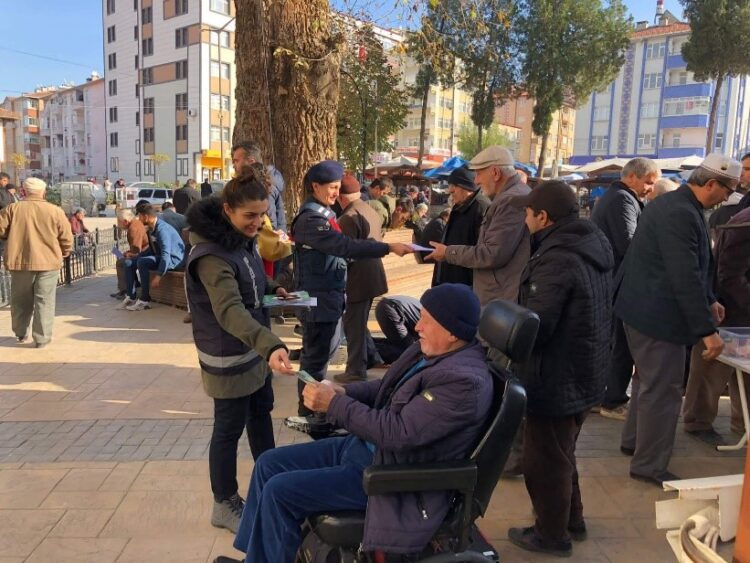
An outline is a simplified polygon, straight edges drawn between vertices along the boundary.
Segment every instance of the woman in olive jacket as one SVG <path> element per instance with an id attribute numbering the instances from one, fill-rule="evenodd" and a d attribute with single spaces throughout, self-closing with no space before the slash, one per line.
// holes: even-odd
<path id="1" fill-rule="evenodd" d="M 268 207 L 268 191 L 251 168 L 242 169 L 242 174 L 228 183 L 219 197 L 209 197 L 194 203 L 188 211 L 187 219 L 191 229 L 190 240 L 192 247 L 186 268 L 187 294 L 193 318 L 192 328 L 199 359 L 204 390 L 214 401 L 214 425 L 209 452 L 210 481 L 215 500 L 211 524 L 236 532 L 243 508 L 236 477 L 237 445 L 245 427 L 254 459 L 275 445 L 271 414 L 274 398 L 271 382 L 272 370 L 287 374 L 293 373 L 284 343 L 271 332 L 267 310 L 263 309 L 263 297 L 265 293 L 287 294 L 266 278 L 256 242 L 257 235 Z"/>

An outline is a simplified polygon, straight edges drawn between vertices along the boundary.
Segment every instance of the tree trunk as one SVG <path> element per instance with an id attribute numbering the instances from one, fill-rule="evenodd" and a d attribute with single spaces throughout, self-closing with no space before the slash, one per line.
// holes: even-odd
<path id="1" fill-rule="evenodd" d="M 426 117 L 430 91 L 433 79 L 433 71 L 431 65 L 426 72 L 425 77 L 425 85 L 422 100 L 420 125 L 419 146 L 417 162 L 417 167 L 421 168 L 424 154 L 425 142 Z"/>
<path id="2" fill-rule="evenodd" d="M 716 86 L 712 100 L 708 128 L 706 143 L 706 156 L 713 150 L 713 146 L 718 108 L 720 99 L 721 89 L 725 76 L 722 74 L 716 78 Z"/>
<path id="3" fill-rule="evenodd" d="M 542 140 L 538 165 L 538 177 L 542 178 L 543 176 L 546 157 L 546 152 L 548 141 L 549 132 L 548 131 L 542 136 Z"/>
<path id="4" fill-rule="evenodd" d="M 274 0 L 235 0 L 237 12 L 236 55 L 238 80 L 236 91 L 237 107 L 233 140 L 254 140 L 259 143 L 268 162 L 274 164 L 284 176 L 287 186 L 284 197 L 287 213 L 294 216 L 304 196 L 302 182 L 305 172 L 315 162 L 336 156 L 336 119 L 338 104 L 340 54 L 338 50 L 339 38 L 332 35 L 328 0 L 309 2 L 278 2 Z"/>

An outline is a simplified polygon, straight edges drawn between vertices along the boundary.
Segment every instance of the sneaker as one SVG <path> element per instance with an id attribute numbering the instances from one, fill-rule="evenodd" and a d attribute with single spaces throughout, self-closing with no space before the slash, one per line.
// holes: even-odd
<path id="1" fill-rule="evenodd" d="M 327 422 L 324 414 L 320 413 L 316 413 L 306 416 L 290 416 L 285 419 L 284 424 L 291 429 L 308 434 L 315 439 L 323 437 L 329 436 L 333 430 L 333 425 Z"/>
<path id="2" fill-rule="evenodd" d="M 126 296 L 123 300 L 115 309 L 122 310 L 126 309 L 136 303 L 136 300 Z"/>
<path id="3" fill-rule="evenodd" d="M 110 297 L 120 300 L 126 297 L 127 297 L 127 295 L 126 291 L 118 291 L 118 292 L 110 294 Z"/>
<path id="4" fill-rule="evenodd" d="M 244 559 L 240 560 L 232 558 L 225 556 L 219 556 L 213 560 L 213 563 L 245 563 Z"/>
<path id="5" fill-rule="evenodd" d="M 617 420 L 624 421 L 626 420 L 628 413 L 628 405 L 624 404 L 614 408 L 610 409 L 602 407 L 599 414 L 604 417 Z"/>
<path id="6" fill-rule="evenodd" d="M 713 429 L 703 430 L 686 431 L 686 433 L 695 438 L 709 445 L 714 447 L 718 446 L 725 445 L 725 439 Z"/>
<path id="7" fill-rule="evenodd" d="M 537 533 L 533 526 L 524 528 L 510 528 L 508 531 L 508 538 L 510 542 L 524 550 L 533 552 L 544 553 L 560 557 L 572 557 L 572 546 L 571 542 L 556 542 L 553 544 L 545 542 Z"/>
<path id="8" fill-rule="evenodd" d="M 214 501 L 211 523 L 214 527 L 223 528 L 227 529 L 236 534 L 238 530 L 244 506 L 244 501 L 236 492 L 231 498 L 221 501 Z"/>
<path id="9" fill-rule="evenodd" d="M 138 298 L 135 302 L 125 308 L 129 311 L 140 311 L 144 310 L 151 309 L 151 301 L 143 301 Z"/>

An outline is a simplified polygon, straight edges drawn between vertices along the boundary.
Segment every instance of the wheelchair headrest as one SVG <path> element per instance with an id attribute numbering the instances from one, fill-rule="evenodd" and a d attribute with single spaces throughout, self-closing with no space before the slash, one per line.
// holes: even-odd
<path id="1" fill-rule="evenodd" d="M 505 355 L 513 362 L 524 362 L 530 357 L 539 326 L 539 318 L 535 313 L 515 303 L 502 300 L 496 300 L 489 303 L 485 308 L 482 314 L 478 331 L 480 337 L 492 347 Z"/>

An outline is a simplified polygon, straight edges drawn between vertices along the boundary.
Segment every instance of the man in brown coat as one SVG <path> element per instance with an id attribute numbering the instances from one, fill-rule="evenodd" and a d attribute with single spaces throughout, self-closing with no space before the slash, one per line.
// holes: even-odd
<path id="1" fill-rule="evenodd" d="M 125 262 L 133 259 L 137 257 L 139 253 L 149 248 L 149 238 L 145 227 L 130 209 L 120 209 L 117 213 L 118 228 L 126 230 L 126 235 L 129 247 L 127 251 L 123 253 L 123 258 L 118 259 L 116 265 L 118 292 L 111 294 L 111 297 L 121 300 L 126 296 L 125 269 Z"/>
<path id="2" fill-rule="evenodd" d="M 474 245 L 447 245 L 431 242 L 436 251 L 424 258 L 473 269 L 473 288 L 483 306 L 496 298 L 516 302 L 518 295 L 521 275 L 530 257 L 530 236 L 525 223 L 525 214 L 523 210 L 514 207 L 509 203 L 513 197 L 527 195 L 531 189 L 522 182 L 515 169 L 513 156 L 508 149 L 494 145 L 483 150 L 470 161 L 468 168 L 476 173 L 475 182 L 492 202 L 486 212 L 480 228 L 478 242 Z"/>
<path id="3" fill-rule="evenodd" d="M 355 260 L 349 263 L 347 270 L 346 305 L 343 317 L 343 326 L 347 342 L 348 357 L 345 373 L 335 376 L 336 381 L 347 383 L 366 380 L 367 367 L 383 363 L 367 327 L 370 308 L 375 297 L 385 294 L 388 290 L 384 267 L 381 258 Z M 343 234 L 354 239 L 371 239 L 382 242 L 382 218 L 368 203 L 361 200 L 360 184 L 352 175 L 346 175 L 342 178 L 339 199 L 343 212 L 338 222 Z"/>
<path id="4" fill-rule="evenodd" d="M 57 282 L 63 259 L 72 251 L 73 237 L 70 224 L 62 209 L 45 201 L 46 183 L 37 178 L 28 178 L 23 183 L 27 199 L 9 205 L 0 212 L 0 239 L 6 239 L 5 266 L 11 273 L 11 309 L 12 329 L 19 343 L 27 341 L 29 328 L 33 316 L 32 336 L 37 348 L 45 347 L 51 341 L 55 312 Z"/>

